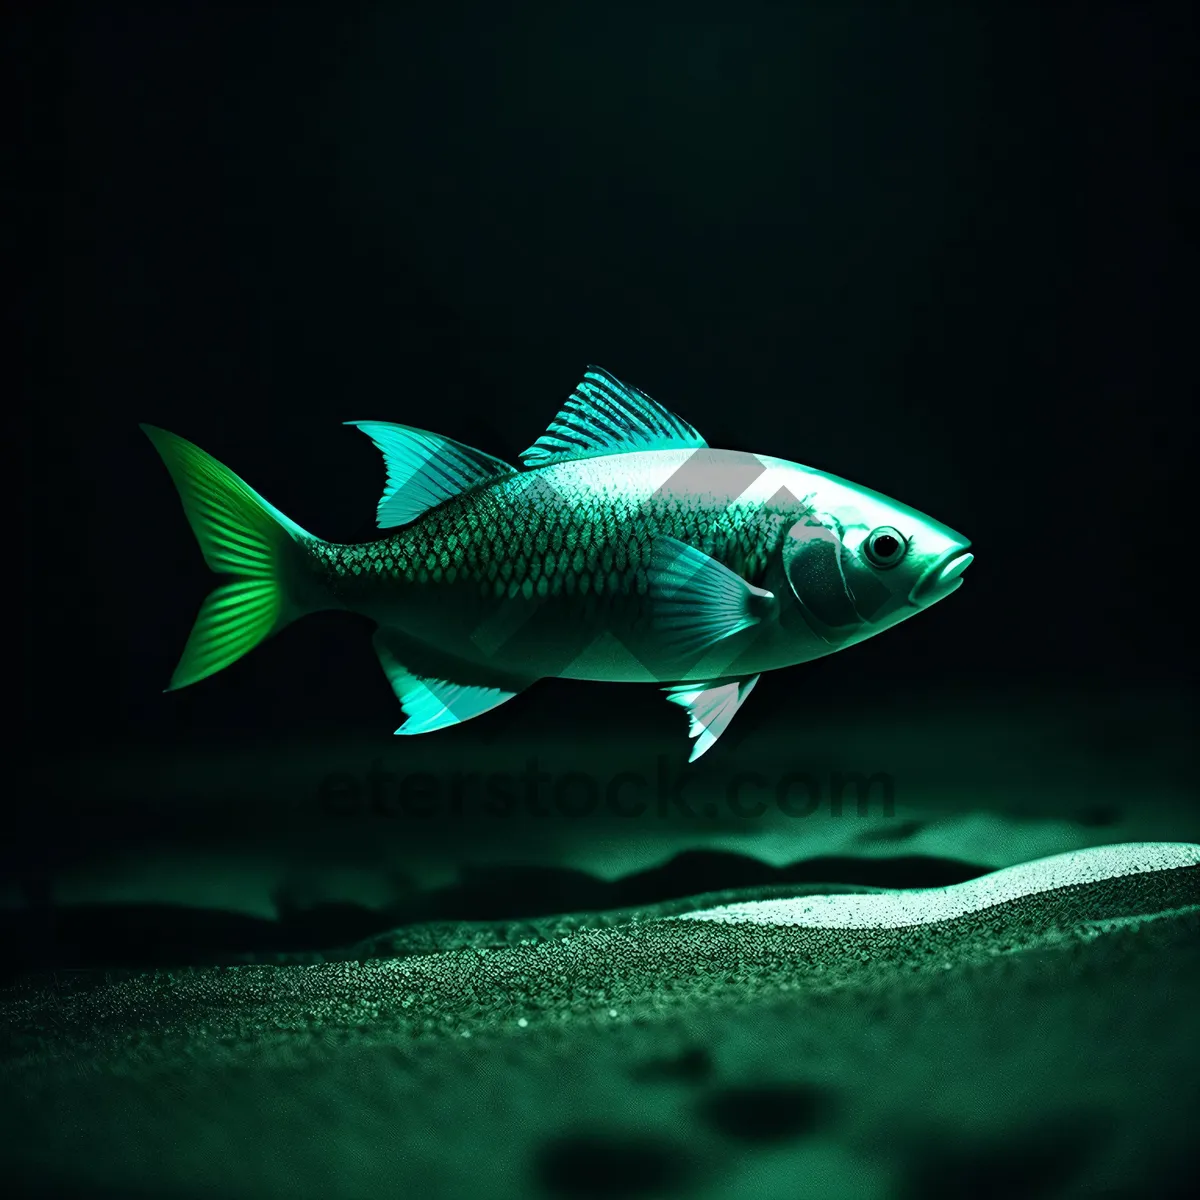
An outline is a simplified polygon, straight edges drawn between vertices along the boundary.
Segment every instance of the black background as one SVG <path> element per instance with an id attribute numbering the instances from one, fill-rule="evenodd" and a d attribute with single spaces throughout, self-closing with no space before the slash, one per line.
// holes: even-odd
<path id="1" fill-rule="evenodd" d="M 1194 7 L 1141 4 L 823 5 L 202 4 L 34 6 L 13 44 L 33 167 L 13 173 L 42 261 L 14 316 L 29 353 L 8 428 L 19 453 L 24 738 L 14 755 L 28 770 L 0 803 L 0 986 L 10 972 L 262 960 L 275 953 L 394 954 L 423 945 L 420 921 L 497 919 L 514 939 L 537 914 L 588 914 L 732 888 L 941 885 L 1087 843 L 1199 840 L 1189 668 L 1198 570 L 1194 521 L 1195 279 L 1181 264 L 1195 202 Z M 341 422 L 372 417 L 427 427 L 512 460 L 546 427 L 589 363 L 598 363 L 684 416 L 714 445 L 775 455 L 830 471 L 912 504 L 972 538 L 977 557 L 960 591 L 932 610 L 844 654 L 764 677 L 731 729 L 695 769 L 687 767 L 683 715 L 653 688 L 550 680 L 462 729 L 407 740 L 362 619 L 331 613 L 307 618 L 202 685 L 163 695 L 203 596 L 212 586 L 166 470 L 136 424 L 149 421 L 199 443 L 305 528 L 336 541 L 369 540 L 385 472 L 370 441 Z M 908 1079 L 923 1083 L 880 1130 L 888 1159 L 937 1114 L 914 1193 L 1073 1179 L 1094 1137 L 1147 1174 L 1174 1161 L 1186 1099 L 1175 1015 L 1190 969 L 1160 933 L 1104 958 L 1104 943 L 1009 962 L 997 991 L 966 992 L 987 1033 L 957 1000 L 905 1009 L 878 987 L 841 1020 L 823 998 L 778 1078 L 825 1076 L 846 1055 L 829 1107 L 854 1113 L 853 1158 L 772 1141 L 771 1162 L 838 1178 L 870 1143 L 871 1114 Z M 59 1035 L 69 1100 L 39 1085 L 19 1157 L 95 1179 L 147 1180 L 142 1143 L 128 1168 L 123 1127 L 161 1148 L 162 1177 L 196 1179 L 197 1146 L 221 1145 L 224 1175 L 288 1188 L 311 1166 L 374 1181 L 407 1157 L 433 1101 L 396 1124 L 385 1111 L 405 1057 L 363 1026 L 375 1070 L 294 1071 L 296 1087 L 221 1066 L 219 1102 L 155 1076 L 146 1097 L 175 1124 L 138 1123 L 137 1073 L 192 1020 L 154 981 L 101 1014 L 131 1055 L 109 1126 L 85 1111 L 106 1072 L 104 1031 L 75 1046 L 69 1017 L 18 1053 L 51 1073 Z M 333 772 L 358 781 L 384 756 L 393 773 L 511 770 L 527 753 L 591 783 L 657 761 L 714 797 L 723 772 L 878 769 L 897 780 L 899 820 L 754 823 L 724 811 L 713 821 L 407 818 L 392 812 L 331 813 L 314 801 Z M 254 1039 L 274 1047 L 297 1012 L 229 973 L 191 994 L 250 1020 Z M 502 1086 L 532 1123 L 590 1111 L 522 1091 L 521 1077 L 437 1068 L 437 1098 Z M 736 1037 L 698 1037 L 722 1087 L 779 1036 L 739 1010 Z M 570 1168 L 587 1188 L 646 1164 L 612 1139 Z M 791 1092 L 729 1090 L 741 1129 L 773 1127 Z M 629 1076 L 609 1117 L 653 1138 L 655 1105 Z M 190 1085 L 231 1048 L 205 1015 L 183 1066 Z M 502 1114 L 471 1142 L 504 1165 L 528 1135 Z M 686 1130 L 684 1089 L 656 1084 L 673 1142 Z M 294 1019 L 327 1052 L 349 1011 Z M 721 1163 L 708 1132 L 696 1154 L 707 1187 Z M 918 1102 L 927 1079 L 947 1083 L 933 1108 Z M 728 977 L 759 978 L 739 950 Z"/>
<path id="2" fill-rule="evenodd" d="M 360 620 L 328 614 L 304 620 L 223 674 L 175 695 L 161 694 L 210 582 L 168 477 L 136 422 L 157 423 L 203 445 L 303 526 L 332 540 L 368 540 L 384 470 L 372 445 L 342 421 L 370 416 L 429 427 L 511 460 L 542 431 L 590 361 L 639 386 L 693 423 L 713 445 L 774 454 L 831 471 L 908 502 L 972 537 L 977 560 L 954 598 L 862 648 L 763 680 L 754 703 L 779 709 L 953 686 L 1034 693 L 1045 687 L 1112 688 L 1182 680 L 1194 599 L 1189 495 L 1194 370 L 1186 341 L 1190 296 L 1175 275 L 1191 187 L 1184 88 L 1191 25 L 1182 6 L 830 6 L 642 11 L 618 6 L 211 6 L 79 6 L 30 39 L 34 78 L 49 83 L 42 153 L 64 172 L 48 203 L 56 252 L 29 303 L 48 356 L 27 378 L 24 499 L 29 597 L 27 713 L 63 755 L 87 743 L 139 746 L 393 728 L 398 715 Z M 598 717 L 676 735 L 678 714 L 648 690 L 548 681 L 494 719 L 563 730 Z"/>

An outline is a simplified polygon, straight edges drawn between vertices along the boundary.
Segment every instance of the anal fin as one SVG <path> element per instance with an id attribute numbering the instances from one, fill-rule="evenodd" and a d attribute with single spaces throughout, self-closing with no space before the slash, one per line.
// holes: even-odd
<path id="1" fill-rule="evenodd" d="M 430 732 L 456 725 L 487 712 L 517 695 L 531 682 L 501 678 L 473 679 L 471 665 L 432 653 L 397 632 L 380 628 L 373 637 L 373 644 L 391 688 L 399 701 L 407 720 L 394 732 L 398 735 L 412 735 Z"/>

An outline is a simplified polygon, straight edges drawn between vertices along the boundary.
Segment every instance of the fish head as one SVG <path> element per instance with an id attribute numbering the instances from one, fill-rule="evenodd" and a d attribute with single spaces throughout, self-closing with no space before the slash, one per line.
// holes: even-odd
<path id="1" fill-rule="evenodd" d="M 800 517 L 789 529 L 783 541 L 783 568 L 805 624 L 824 641 L 838 648 L 870 637 L 945 598 L 962 585 L 962 575 L 973 559 L 968 538 L 905 504 L 835 477 L 812 473 Z"/>

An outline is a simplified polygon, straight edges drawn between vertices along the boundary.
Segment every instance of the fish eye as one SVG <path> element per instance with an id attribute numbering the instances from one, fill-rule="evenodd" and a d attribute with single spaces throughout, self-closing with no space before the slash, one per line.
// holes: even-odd
<path id="1" fill-rule="evenodd" d="M 885 526 L 874 529 L 868 536 L 864 544 L 865 555 L 872 565 L 880 569 L 887 569 L 896 565 L 904 556 L 907 550 L 907 542 L 903 535 L 895 528 Z"/>

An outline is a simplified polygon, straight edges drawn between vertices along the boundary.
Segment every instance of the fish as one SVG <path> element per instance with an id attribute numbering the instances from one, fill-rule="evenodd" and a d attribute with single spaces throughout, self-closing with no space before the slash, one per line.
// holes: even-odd
<path id="1" fill-rule="evenodd" d="M 544 433 L 512 465 L 483 451 L 413 426 L 374 420 L 347 421 L 371 439 L 384 459 L 386 483 L 376 511 L 379 540 L 341 545 L 306 532 L 200 447 L 159 427 L 141 425 L 168 469 L 207 565 L 225 580 L 206 597 L 166 691 L 190 686 L 233 664 L 306 613 L 340 609 L 374 621 L 373 648 L 405 718 L 395 734 L 414 735 L 447 729 L 487 713 L 548 678 L 653 684 L 688 714 L 692 763 L 715 744 L 765 672 L 802 664 L 861 643 L 957 591 L 973 558 L 968 538 L 903 503 L 820 470 L 762 454 L 711 448 L 697 430 L 648 395 L 591 365 Z"/>

